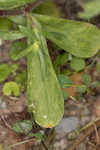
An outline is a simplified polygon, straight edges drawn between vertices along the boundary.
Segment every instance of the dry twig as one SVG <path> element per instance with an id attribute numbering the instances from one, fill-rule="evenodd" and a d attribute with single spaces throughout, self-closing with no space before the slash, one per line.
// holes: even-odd
<path id="1" fill-rule="evenodd" d="M 94 132 L 95 128 L 94 130 L 94 122 L 96 126 L 97 129 L 100 125 L 100 117 L 99 119 L 95 119 L 97 120 L 92 123 L 86 128 L 85 127 L 83 131 L 78 138 L 74 141 L 75 142 L 71 144 L 67 149 L 68 150 L 75 150 L 75 148 L 87 138 L 90 134 Z"/>

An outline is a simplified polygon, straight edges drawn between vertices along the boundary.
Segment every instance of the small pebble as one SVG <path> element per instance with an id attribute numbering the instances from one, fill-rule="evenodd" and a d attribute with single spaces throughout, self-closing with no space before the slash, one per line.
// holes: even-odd
<path id="1" fill-rule="evenodd" d="M 79 123 L 79 119 L 76 117 L 69 117 L 67 118 L 63 118 L 59 124 L 56 128 L 56 132 L 59 133 L 63 133 L 61 132 L 68 133 L 74 130 L 78 127 Z"/>
<path id="2" fill-rule="evenodd" d="M 3 109 L 7 109 L 7 103 L 6 102 L 2 102 L 1 107 Z"/>

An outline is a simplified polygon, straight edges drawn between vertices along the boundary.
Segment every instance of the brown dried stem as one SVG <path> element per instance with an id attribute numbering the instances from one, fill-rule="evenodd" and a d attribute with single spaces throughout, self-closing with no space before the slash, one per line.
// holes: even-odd
<path id="1" fill-rule="evenodd" d="M 69 150 L 75 150 L 76 147 L 86 139 L 89 135 L 95 131 L 94 124 L 95 123 L 97 129 L 100 125 L 100 118 L 98 119 L 94 122 L 90 124 L 92 125 L 90 125 L 85 129 L 83 131 L 80 135 L 74 142 L 75 143 L 73 143 L 66 149 Z"/>

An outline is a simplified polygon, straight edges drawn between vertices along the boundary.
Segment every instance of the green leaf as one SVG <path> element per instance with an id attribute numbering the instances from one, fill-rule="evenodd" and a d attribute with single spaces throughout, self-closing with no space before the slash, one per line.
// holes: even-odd
<path id="1" fill-rule="evenodd" d="M 54 65 L 65 65 L 68 60 L 68 53 L 64 52 L 66 53 L 60 54 L 58 55 L 54 61 Z"/>
<path id="2" fill-rule="evenodd" d="M 0 31 L 7 31 L 13 29 L 13 22 L 12 22 L 8 19 L 5 17 L 0 17 Z"/>
<path id="3" fill-rule="evenodd" d="M 22 121 L 17 121 L 13 126 L 13 130 L 18 133 L 22 133 L 25 134 L 29 133 L 32 129 L 32 121 L 28 120 L 24 120 Z"/>
<path id="4" fill-rule="evenodd" d="M 81 85 L 77 86 L 77 92 L 80 93 L 85 93 L 87 89 L 88 88 L 84 85 Z"/>
<path id="5" fill-rule="evenodd" d="M 14 64 L 10 65 L 6 64 L 0 64 L 0 82 L 2 82 L 6 80 L 10 74 L 12 72 L 17 70 L 18 66 L 19 65 Z M 16 67 L 16 68 L 15 69 L 15 67 Z"/>
<path id="6" fill-rule="evenodd" d="M 68 53 L 65 52 L 64 54 L 59 54 L 54 61 L 53 66 L 54 64 L 54 68 L 57 74 L 58 73 L 60 72 L 59 66 L 60 68 L 60 65 L 65 65 L 67 63 L 68 59 Z"/>
<path id="7" fill-rule="evenodd" d="M 59 74 L 58 77 L 58 79 L 60 83 L 61 88 L 68 88 L 72 86 L 72 82 L 68 76 L 63 74 Z"/>
<path id="8" fill-rule="evenodd" d="M 79 71 L 83 70 L 85 67 L 85 63 L 84 59 L 79 58 L 75 57 L 73 57 L 72 62 L 71 60 L 70 65 L 73 70 L 78 72 Z"/>
<path id="9" fill-rule="evenodd" d="M 85 73 L 82 77 L 82 81 L 87 85 L 89 86 L 91 84 L 91 80 L 92 80 L 90 75 L 86 74 Z"/>
<path id="10" fill-rule="evenodd" d="M 93 25 L 88 23 L 64 19 L 59 19 L 59 18 L 42 15 L 35 15 L 35 16 L 40 22 L 42 26 L 42 29 L 46 38 L 50 39 L 52 41 L 56 44 L 62 49 L 63 49 L 68 52 L 75 56 L 80 57 L 86 58 L 95 55 L 100 48 L 100 31 L 97 27 Z"/>
<path id="11" fill-rule="evenodd" d="M 6 64 L 0 64 L 0 82 L 2 82 L 7 79 L 7 78 L 11 72 L 11 71 L 10 67 Z"/>
<path id="12" fill-rule="evenodd" d="M 99 81 L 95 81 L 91 83 L 90 87 L 92 88 L 96 88 L 100 86 L 100 85 Z"/>
<path id="13" fill-rule="evenodd" d="M 68 99 L 69 97 L 69 93 L 67 91 L 63 90 L 62 90 L 64 98 L 64 99 Z"/>
<path id="14" fill-rule="evenodd" d="M 32 137 L 36 137 L 38 142 L 40 143 L 43 138 L 43 134 L 41 133 L 29 133 L 29 136 Z"/>
<path id="15" fill-rule="evenodd" d="M 43 14 L 57 17 L 61 17 L 60 11 L 58 9 L 53 1 L 54 0 L 46 0 L 37 7 L 33 10 L 33 13 L 41 14 L 45 15 Z"/>
<path id="16" fill-rule="evenodd" d="M 19 66 L 18 64 L 12 64 L 11 66 L 10 64 L 11 70 L 12 73 L 16 73 L 17 70 Z"/>
<path id="17" fill-rule="evenodd" d="M 8 82 L 6 82 L 3 87 L 3 94 L 7 96 L 13 95 L 12 94 L 12 92 L 14 96 L 19 96 L 20 92 L 19 86 L 16 82 L 10 81 Z"/>
<path id="18" fill-rule="evenodd" d="M 23 41 L 15 41 L 17 42 L 13 42 L 10 48 L 10 50 L 9 55 L 12 60 L 16 60 L 16 57 L 20 56 L 21 57 L 23 56 L 21 55 L 26 47 L 27 47 L 27 43 Z M 25 51 L 26 51 L 26 50 L 25 49 Z"/>
<path id="19" fill-rule="evenodd" d="M 30 3 L 37 1 L 38 0 L 0 0 L 0 10 L 5 10 L 14 9 L 18 7 L 21 7 Z"/>
<path id="20" fill-rule="evenodd" d="M 3 40 L 11 40 L 12 41 L 20 39 L 25 37 L 26 36 L 18 31 L 0 31 L 0 38 Z"/>
<path id="21" fill-rule="evenodd" d="M 80 13 L 79 12 L 79 17 L 86 19 L 89 19 L 99 14 L 100 14 L 100 0 L 92 0 L 84 4 L 83 5 L 84 11 Z"/>
<path id="22" fill-rule="evenodd" d="M 27 80 L 27 73 L 24 69 L 22 72 L 18 73 L 17 74 L 15 78 L 16 82 L 20 85 L 20 87 L 22 90 L 26 88 Z"/>
<path id="23" fill-rule="evenodd" d="M 14 16 L 8 16 L 7 18 L 13 22 L 18 25 L 26 25 L 26 18 L 23 16 L 18 15 Z"/>
<path id="24" fill-rule="evenodd" d="M 57 125 L 58 123 L 61 119 L 63 115 L 64 111 L 64 101 L 60 86 L 59 85 L 59 81 L 58 81 L 52 65 L 51 60 L 49 55 L 46 41 L 42 33 L 41 26 L 36 20 L 34 17 L 27 21 L 31 21 L 29 25 L 33 24 L 32 25 L 32 30 L 30 33 L 30 37 L 29 42 L 31 45 L 34 41 L 33 47 L 33 51 L 28 55 L 28 81 L 27 94 L 28 106 L 29 110 L 33 112 L 36 123 L 45 128 L 51 128 Z M 53 114 L 52 112 L 53 110 Z"/>

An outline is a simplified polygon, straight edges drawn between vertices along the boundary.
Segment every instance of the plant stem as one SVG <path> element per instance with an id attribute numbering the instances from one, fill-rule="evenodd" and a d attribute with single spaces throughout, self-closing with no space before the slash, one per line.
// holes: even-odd
<path id="1" fill-rule="evenodd" d="M 23 141 L 10 145 L 5 148 L 5 150 L 7 150 L 13 147 L 23 144 L 27 143 L 35 139 L 29 139 L 24 141 Z"/>

